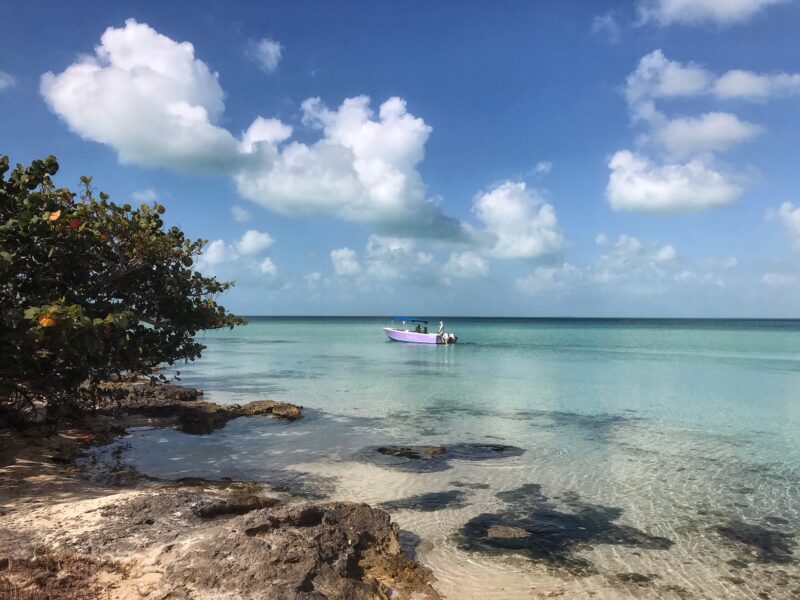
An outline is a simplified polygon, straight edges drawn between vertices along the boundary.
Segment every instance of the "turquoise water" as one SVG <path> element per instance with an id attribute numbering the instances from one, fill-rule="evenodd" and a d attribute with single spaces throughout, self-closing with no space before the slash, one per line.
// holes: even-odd
<path id="1" fill-rule="evenodd" d="M 248 326 L 201 337 L 208 347 L 200 361 L 180 366 L 182 384 L 203 388 L 209 400 L 240 403 L 268 397 L 304 405 L 307 417 L 290 425 L 265 418 L 239 419 L 209 436 L 191 436 L 172 431 L 139 431 L 125 439 L 122 460 L 158 477 L 204 476 L 255 479 L 299 494 L 386 504 L 419 559 L 433 569 L 442 593 L 458 598 L 531 598 L 531 588 L 598 597 L 794 597 L 800 590 L 795 537 L 800 529 L 800 321 L 564 320 L 446 319 L 446 327 L 460 336 L 456 346 L 427 346 L 388 342 L 380 328 L 390 323 L 376 318 L 251 318 Z M 466 454 L 420 472 L 418 460 L 389 464 L 374 449 L 388 445 L 453 447 L 457 444 L 503 444 L 520 450 L 480 460 Z M 485 531 L 487 522 L 515 528 L 541 544 L 496 541 Z M 621 576 L 632 572 L 655 576 L 645 583 L 631 583 Z"/>

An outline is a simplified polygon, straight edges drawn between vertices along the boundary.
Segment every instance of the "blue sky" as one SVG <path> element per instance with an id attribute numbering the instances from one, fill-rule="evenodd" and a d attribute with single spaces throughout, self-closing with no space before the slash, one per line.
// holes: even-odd
<path id="1" fill-rule="evenodd" d="M 86 173 L 117 202 L 158 200 L 167 206 L 167 220 L 210 242 L 198 268 L 238 282 L 223 302 L 242 314 L 351 314 L 797 317 L 800 286 L 800 201 L 798 168 L 800 129 L 800 3 L 796 0 L 648 0 L 565 2 L 246 2 L 25 3 L 0 25 L 0 151 L 19 163 L 54 153 L 62 165 L 58 183 L 72 186 Z"/>

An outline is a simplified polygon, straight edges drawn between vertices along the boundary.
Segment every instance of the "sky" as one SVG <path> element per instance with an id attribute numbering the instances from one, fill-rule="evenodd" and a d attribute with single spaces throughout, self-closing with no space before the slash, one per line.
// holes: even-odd
<path id="1" fill-rule="evenodd" d="M 800 317 L 800 0 L 439 1 L 363 1 L 194 2 L 25 2 L 0 21 L 0 153 L 22 164 L 54 153 L 62 166 L 55 182 L 73 188 L 84 174 L 118 203 L 161 202 L 167 223 L 208 242 L 196 268 L 237 284 L 220 300 L 235 313 L 254 315 L 392 315 L 683 317 Z"/>

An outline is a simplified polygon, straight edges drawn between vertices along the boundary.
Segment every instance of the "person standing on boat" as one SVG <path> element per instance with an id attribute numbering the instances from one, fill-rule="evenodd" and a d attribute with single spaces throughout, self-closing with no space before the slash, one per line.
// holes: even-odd
<path id="1" fill-rule="evenodd" d="M 444 326 L 443 321 L 441 321 L 439 322 L 438 331 L 438 335 L 440 335 L 441 336 L 444 332 Z"/>

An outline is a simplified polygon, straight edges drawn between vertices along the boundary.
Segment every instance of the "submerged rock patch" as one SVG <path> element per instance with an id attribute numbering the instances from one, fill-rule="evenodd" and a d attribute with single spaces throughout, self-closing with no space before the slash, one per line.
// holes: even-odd
<path id="1" fill-rule="evenodd" d="M 386 510 L 415 510 L 429 512 L 440 510 L 446 508 L 461 508 L 466 506 L 466 500 L 467 496 L 465 492 L 458 490 L 450 490 L 450 491 L 426 493 L 381 503 L 380 507 Z"/>
<path id="2" fill-rule="evenodd" d="M 747 548 L 749 553 L 757 562 L 764 563 L 785 564 L 794 562 L 794 550 L 797 545 L 794 534 L 784 532 L 748 523 L 738 520 L 732 520 L 727 523 L 716 528 L 716 532 L 725 539 Z"/>
<path id="3" fill-rule="evenodd" d="M 447 446 L 402 446 L 392 445 L 364 448 L 355 455 L 357 459 L 363 461 L 398 470 L 416 472 L 433 472 L 451 469 L 450 460 L 478 461 L 519 456 L 526 451 L 518 447 L 500 444 L 462 443 Z"/>
<path id="4" fill-rule="evenodd" d="M 665 550 L 672 546 L 673 542 L 667 538 L 651 535 L 632 527 L 615 523 L 623 513 L 623 509 L 586 503 L 576 494 L 571 492 L 562 495 L 562 503 L 570 508 L 571 512 L 561 511 L 543 493 L 539 484 L 528 484 L 516 489 L 496 494 L 497 498 L 507 503 L 506 509 L 496 513 L 482 513 L 469 521 L 460 529 L 458 543 L 462 549 L 493 554 L 518 553 L 552 567 L 564 569 L 576 574 L 587 574 L 595 572 L 590 562 L 576 553 L 595 544 L 606 544 L 630 546 L 647 549 Z"/>

